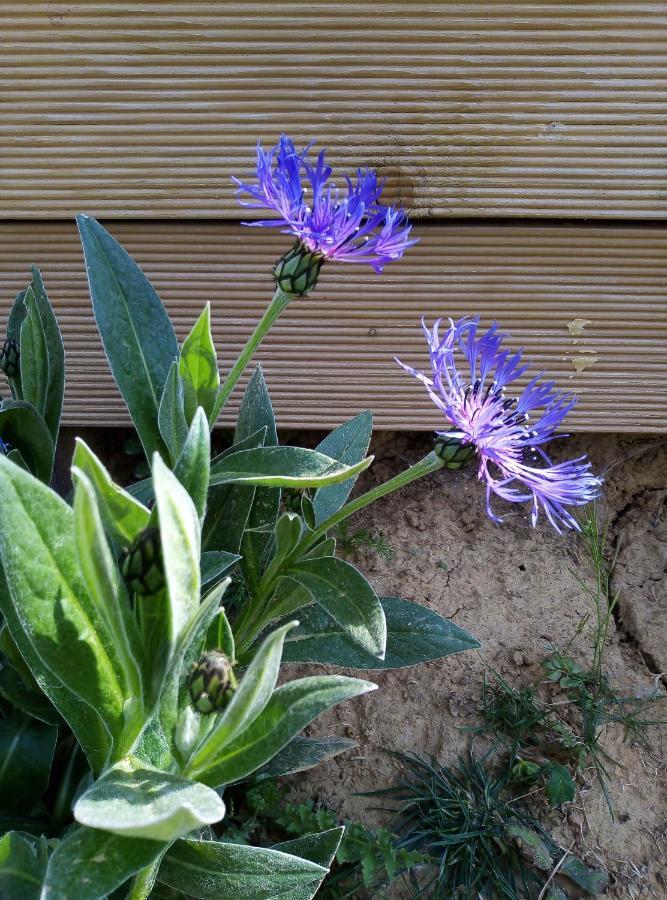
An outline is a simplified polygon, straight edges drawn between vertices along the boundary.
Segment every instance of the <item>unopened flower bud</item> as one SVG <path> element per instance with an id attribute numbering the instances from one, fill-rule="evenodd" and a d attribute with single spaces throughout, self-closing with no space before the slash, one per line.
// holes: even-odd
<path id="1" fill-rule="evenodd" d="M 221 650 L 213 650 L 204 654 L 195 665 L 189 681 L 189 693 L 193 707 L 198 711 L 205 714 L 222 711 L 231 700 L 237 687 L 237 682 L 230 659 Z"/>
<path id="2" fill-rule="evenodd" d="M 438 457 L 444 464 L 444 468 L 452 470 L 457 470 L 462 468 L 475 457 L 476 450 L 475 445 L 471 443 L 465 443 L 458 438 L 449 436 L 445 433 L 437 435 L 435 446 L 435 452 Z"/>
<path id="3" fill-rule="evenodd" d="M 275 267 L 274 274 L 276 285 L 286 294 L 292 296 L 302 296 L 308 294 L 316 285 L 321 267 L 325 258 L 321 253 L 312 251 L 299 239 L 288 253 L 279 260 Z"/>
<path id="4" fill-rule="evenodd" d="M 8 378 L 15 378 L 19 375 L 20 369 L 20 354 L 17 342 L 11 338 L 7 338 L 0 353 L 0 368 Z"/>
<path id="5" fill-rule="evenodd" d="M 149 527 L 138 536 L 130 547 L 124 550 L 119 560 L 119 564 L 122 575 L 129 588 L 137 594 L 146 595 L 154 594 L 164 587 L 165 581 L 159 528 Z"/>

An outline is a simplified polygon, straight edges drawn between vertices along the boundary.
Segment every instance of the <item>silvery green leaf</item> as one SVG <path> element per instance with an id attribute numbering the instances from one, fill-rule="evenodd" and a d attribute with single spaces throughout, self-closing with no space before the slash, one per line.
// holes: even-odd
<path id="1" fill-rule="evenodd" d="M 118 738 L 124 729 L 125 705 L 129 698 L 122 674 L 123 670 L 112 638 L 86 586 L 78 559 L 72 509 L 50 489 L 0 456 L 0 493 L 3 499 L 3 514 L 0 523 L 0 554 L 8 588 L 2 597 L 2 609 L 15 642 L 41 687 L 68 721 L 86 748 L 89 742 L 78 730 L 77 722 L 87 717 L 73 709 L 67 698 L 66 708 L 60 708 L 61 685 L 100 715 L 112 737 Z"/>
<path id="2" fill-rule="evenodd" d="M 113 375 L 126 403 L 148 458 L 156 451 L 166 456 L 166 448 L 160 433 L 158 423 L 159 403 L 172 361 L 179 358 L 179 349 L 173 327 L 156 291 L 134 260 L 94 218 L 80 214 L 77 218 L 84 254 L 86 268 L 95 317 Z"/>
<path id="3" fill-rule="evenodd" d="M 77 801 L 74 807 L 74 817 L 80 824 L 122 836 L 170 842 L 202 826 L 212 824 L 223 818 L 225 810 L 222 800 L 214 790 L 203 785 L 172 774 L 153 769 L 138 767 L 136 763 L 128 760 L 116 765 L 95 782 Z"/>
<path id="4" fill-rule="evenodd" d="M 76 826 L 71 828 L 60 842 L 49 859 L 40 900 L 103 900 L 136 873 L 150 864 L 163 853 L 168 842 L 115 835 L 107 831 Z"/>
<path id="5" fill-rule="evenodd" d="M 302 679 L 280 686 L 273 694 L 269 702 L 260 715 L 242 733 L 235 737 L 213 758 L 205 766 L 189 769 L 190 776 L 212 786 L 219 786 L 243 779 L 257 770 L 271 759 L 322 712 L 342 701 L 376 689 L 376 685 L 369 682 L 342 676 L 318 676 Z"/>
<path id="6" fill-rule="evenodd" d="M 153 461 L 153 478 L 169 604 L 167 631 L 172 647 L 199 606 L 200 584 L 200 528 L 198 514 L 188 493 L 176 477 L 163 462 L 159 455 L 155 454 Z"/>
<path id="7" fill-rule="evenodd" d="M 15 813 L 29 812 L 38 803 L 48 784 L 58 731 L 57 727 L 49 726 L 23 715 L 15 715 L 0 719 L 0 794 L 3 810 Z"/>
<path id="8" fill-rule="evenodd" d="M 6 900 L 40 900 L 43 879 L 47 864 L 48 848 L 46 838 L 36 838 L 11 830 L 0 838 L 0 896 Z"/>
<path id="9" fill-rule="evenodd" d="M 211 486 L 228 483 L 251 484 L 273 487 L 306 488 L 334 484 L 344 481 L 366 469 L 373 462 L 370 457 L 352 466 L 347 466 L 314 450 L 291 446 L 259 448 L 237 452 L 226 457 L 211 469 Z"/>
<path id="10" fill-rule="evenodd" d="M 367 410 L 344 423 L 327 436 L 315 449 L 320 452 L 348 465 L 354 465 L 366 457 L 372 433 L 372 414 Z M 346 501 L 356 481 L 356 475 L 343 482 L 318 490 L 313 501 L 315 520 L 318 525 L 341 508 Z"/>
<path id="11" fill-rule="evenodd" d="M 174 469 L 175 475 L 188 492 L 195 506 L 201 523 L 203 522 L 206 510 L 209 486 L 210 466 L 210 432 L 204 410 L 200 407 L 195 413 L 184 443 L 182 451 Z"/>
<path id="12" fill-rule="evenodd" d="M 387 633 L 384 611 L 377 595 L 369 583 L 355 567 L 343 560 L 332 557 L 321 557 L 312 559 L 302 559 L 284 574 L 304 586 L 311 594 L 313 599 L 343 630 L 348 638 L 364 650 L 381 660 L 385 655 Z"/>
<path id="13" fill-rule="evenodd" d="M 257 651 L 252 661 L 242 676 L 237 690 L 228 706 L 218 717 L 213 727 L 193 754 L 188 765 L 189 772 L 201 770 L 215 763 L 222 749 L 257 718 L 265 708 L 270 699 L 275 687 L 279 672 L 283 644 L 286 634 L 298 623 L 290 622 L 272 633 L 266 638 Z"/>
<path id="14" fill-rule="evenodd" d="M 187 421 L 191 422 L 198 407 L 202 407 L 206 414 L 207 420 L 213 413 L 220 383 L 216 353 L 212 338 L 210 322 L 210 303 L 207 303 L 199 318 L 182 346 L 179 369 L 185 388 L 185 410 Z"/>
<path id="15" fill-rule="evenodd" d="M 28 470 L 47 485 L 51 480 L 55 447 L 45 420 L 30 403 L 17 400 L 3 402 L 0 408 L 0 430 L 9 429 L 12 436 L 12 444 L 19 453 Z M 8 458 L 14 458 L 11 452 Z"/>
<path id="16" fill-rule="evenodd" d="M 298 773 L 314 767 L 342 753 L 355 749 L 358 745 L 355 741 L 345 738 L 335 736 L 321 737 L 308 737 L 297 735 L 290 743 L 252 776 L 254 780 L 261 780 Z"/>
<path id="17" fill-rule="evenodd" d="M 32 288 L 45 337 L 49 374 L 44 403 L 43 417 L 51 434 L 54 444 L 57 440 L 64 396 L 65 372 L 65 359 L 64 348 L 61 333 L 51 304 L 44 286 L 39 268 L 32 266 Z"/>
<path id="18" fill-rule="evenodd" d="M 182 380 L 179 374 L 178 360 L 173 360 L 160 399 L 158 411 L 158 422 L 160 433 L 169 451 L 171 461 L 175 462 L 179 457 L 188 435 L 188 423 L 185 416 L 184 403 L 184 392 Z"/>
<path id="19" fill-rule="evenodd" d="M 467 632 L 429 608 L 407 600 L 384 597 L 379 599 L 385 612 L 387 627 L 386 655 L 382 661 L 351 641 L 344 628 L 338 624 L 321 608 L 311 605 L 300 612 L 300 625 L 288 637 L 284 645 L 283 662 L 317 662 L 361 669 L 389 669 L 410 666 L 456 653 L 479 648 L 479 642 Z"/>
<path id="20" fill-rule="evenodd" d="M 305 895 L 311 898 L 327 872 L 328 868 L 278 850 L 212 841 L 179 840 L 173 845 L 164 857 L 158 875 L 158 880 L 192 897 L 208 900 L 275 900 L 293 889 L 308 887 L 312 891 Z"/>
<path id="21" fill-rule="evenodd" d="M 150 519 L 150 511 L 129 493 L 114 483 L 109 473 L 98 458 L 82 439 L 77 438 L 72 464 L 85 473 L 91 481 L 97 496 L 100 514 L 106 530 L 114 542 L 119 548 L 130 545 L 142 530 L 147 527 Z"/>
<path id="22" fill-rule="evenodd" d="M 20 348 L 20 359 L 22 391 L 24 400 L 34 406 L 38 413 L 43 417 L 45 412 L 49 381 L 49 364 L 46 337 L 43 324 L 37 307 L 37 303 L 33 289 L 29 286 L 24 297 L 24 302 L 27 314 L 21 325 Z"/>

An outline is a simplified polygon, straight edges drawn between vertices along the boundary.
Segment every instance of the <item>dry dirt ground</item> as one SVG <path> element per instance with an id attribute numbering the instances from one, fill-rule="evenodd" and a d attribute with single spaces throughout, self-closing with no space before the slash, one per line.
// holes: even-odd
<path id="1" fill-rule="evenodd" d="M 339 814 L 373 824 L 383 819 L 370 808 L 379 803 L 354 794 L 388 786 L 396 769 L 383 748 L 424 752 L 448 763 L 469 746 L 471 737 L 462 727 L 474 723 L 485 664 L 518 683 L 539 675 L 539 664 L 550 644 L 567 645 L 592 605 L 570 570 L 585 575 L 576 538 L 558 536 L 543 523 L 534 531 L 521 510 L 508 509 L 504 525 L 494 525 L 485 515 L 483 494 L 472 466 L 460 473 L 441 472 L 415 483 L 374 505 L 353 520 L 353 529 L 365 527 L 383 535 L 395 553 L 390 561 L 371 551 L 359 554 L 356 561 L 381 594 L 399 596 L 424 603 L 471 632 L 483 643 L 483 649 L 401 671 L 373 675 L 381 690 L 336 708 L 317 722 L 312 733 L 338 733 L 358 740 L 359 752 L 343 755 L 294 782 L 296 797 L 316 797 Z M 568 441 L 567 453 L 589 452 L 597 470 L 606 472 L 604 511 L 610 518 L 611 549 L 619 551 L 613 586 L 619 593 L 619 613 L 606 650 L 605 667 L 615 685 L 626 695 L 647 695 L 667 668 L 667 519 L 667 442 L 653 438 L 631 439 L 615 436 L 589 436 Z M 660 729 L 653 729 L 651 751 L 627 745 L 618 729 L 607 734 L 606 747 L 622 765 L 614 772 L 611 787 L 615 820 L 611 819 L 601 791 L 593 776 L 583 783 L 577 800 L 545 818 L 564 847 L 571 847 L 593 865 L 604 866 L 611 875 L 610 896 L 667 898 L 667 797 Z M 431 448 L 428 436 L 377 435 L 372 449 L 377 457 L 364 486 L 372 486 L 421 458 Z M 590 632 L 585 628 L 573 644 L 573 655 L 583 662 L 590 657 Z M 667 703 L 659 716 L 667 718 Z"/>

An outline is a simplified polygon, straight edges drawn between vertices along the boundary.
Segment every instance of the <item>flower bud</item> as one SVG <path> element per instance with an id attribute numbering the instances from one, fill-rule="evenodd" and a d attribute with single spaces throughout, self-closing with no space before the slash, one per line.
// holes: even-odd
<path id="1" fill-rule="evenodd" d="M 274 270 L 274 276 L 276 284 L 285 294 L 292 296 L 303 296 L 309 293 L 316 285 L 321 267 L 325 258 L 322 254 L 310 250 L 302 241 L 298 240 L 287 254 L 278 261 Z"/>
<path id="2" fill-rule="evenodd" d="M 474 456 L 476 452 L 475 444 L 469 443 L 465 443 L 456 437 L 448 436 L 446 432 L 437 435 L 435 445 L 435 453 L 444 464 L 444 468 L 451 470 L 457 470 L 463 468 Z"/>
<path id="3" fill-rule="evenodd" d="M 205 714 L 222 711 L 230 702 L 237 687 L 237 681 L 233 671 L 232 663 L 226 655 L 221 650 L 212 650 L 204 654 L 195 665 L 189 681 L 189 693 L 193 707 L 201 713 Z"/>
<path id="4" fill-rule="evenodd" d="M 0 353 L 0 368 L 8 378 L 15 378 L 19 375 L 20 369 L 20 354 L 17 342 L 11 338 L 7 338 Z"/>
<path id="5" fill-rule="evenodd" d="M 119 564 L 122 575 L 129 588 L 134 592 L 141 595 L 148 595 L 156 593 L 164 587 L 165 581 L 159 528 L 149 527 L 144 530 L 135 540 L 132 545 L 124 550 L 119 559 Z"/>

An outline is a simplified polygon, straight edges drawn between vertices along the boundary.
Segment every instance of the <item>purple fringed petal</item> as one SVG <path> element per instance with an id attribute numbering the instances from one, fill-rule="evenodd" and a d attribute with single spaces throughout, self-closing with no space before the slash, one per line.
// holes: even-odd
<path id="1" fill-rule="evenodd" d="M 411 227 L 403 210 L 379 203 L 382 187 L 374 172 L 359 169 L 354 178 L 345 177 L 346 189 L 340 189 L 330 182 L 332 170 L 325 162 L 325 152 L 321 151 L 313 165 L 308 157 L 309 147 L 299 152 L 289 138 L 283 135 L 275 147 L 266 153 L 258 143 L 257 154 L 256 183 L 234 178 L 241 205 L 250 208 L 268 208 L 279 214 L 277 219 L 246 223 L 260 227 L 280 226 L 300 240 L 311 250 L 338 261 L 368 263 L 379 273 L 388 262 L 399 259 L 416 240 L 410 238 Z"/>
<path id="2" fill-rule="evenodd" d="M 429 330 L 422 321 L 429 348 L 431 371 L 429 375 L 400 363 L 411 375 L 423 382 L 431 398 L 454 428 L 446 434 L 475 445 L 480 461 L 478 476 L 486 485 L 487 514 L 495 521 L 503 521 L 491 507 L 493 494 L 513 503 L 531 503 L 531 524 L 536 525 L 541 510 L 559 534 L 562 528 L 579 529 L 577 521 L 567 507 L 584 505 L 599 496 L 602 480 L 590 472 L 591 465 L 585 457 L 553 465 L 541 447 L 555 437 L 555 432 L 575 404 L 575 397 L 558 391 L 552 381 L 543 381 L 540 373 L 531 379 L 518 396 L 507 398 L 504 391 L 528 369 L 522 362 L 522 350 L 512 352 L 501 348 L 506 337 L 494 323 L 486 332 L 479 334 L 479 318 L 465 318 L 454 324 L 452 320 L 445 334 L 440 336 L 441 319 Z M 533 423 L 529 419 L 536 410 L 542 410 Z M 463 365 L 459 366 L 457 354 L 463 357 Z M 544 464 L 533 465 L 529 457 Z"/>

